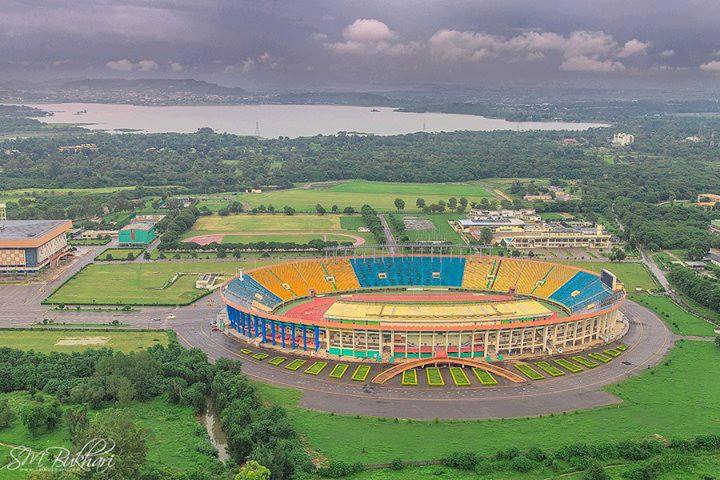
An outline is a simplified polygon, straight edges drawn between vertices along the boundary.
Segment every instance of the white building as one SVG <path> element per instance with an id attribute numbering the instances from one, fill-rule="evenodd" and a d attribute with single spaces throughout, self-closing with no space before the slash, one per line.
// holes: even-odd
<path id="1" fill-rule="evenodd" d="M 614 134 L 611 144 L 616 147 L 625 147 L 630 145 L 634 143 L 635 139 L 634 135 L 626 133 L 619 132 L 619 133 Z"/>

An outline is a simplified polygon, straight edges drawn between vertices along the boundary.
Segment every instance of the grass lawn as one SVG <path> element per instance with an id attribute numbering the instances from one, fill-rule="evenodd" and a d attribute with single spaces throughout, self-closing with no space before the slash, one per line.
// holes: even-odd
<path id="1" fill-rule="evenodd" d="M 161 465 L 178 471 L 189 470 L 195 467 L 209 467 L 218 460 L 198 452 L 195 447 L 200 442 L 209 442 L 206 431 L 198 422 L 192 409 L 187 407 L 172 405 L 159 398 L 148 402 L 134 403 L 125 408 L 131 413 L 138 425 L 148 430 L 147 444 L 148 448 L 147 459 L 152 464 Z M 11 445 L 25 445 L 37 451 L 50 447 L 71 447 L 69 433 L 64 418 L 56 429 L 48 433 L 42 433 L 33 438 L 22 424 L 17 413 L 10 427 L 0 431 L 0 443 Z M 0 396 L 8 399 L 14 412 L 19 412 L 29 399 L 29 395 L 24 392 L 12 392 Z M 25 479 L 29 472 L 18 472 L 17 476 L 6 476 L 7 471 L 1 471 L 0 478 Z M 8 449 L 0 450 L 0 465 L 6 457 Z M 102 415 L 104 410 L 92 410 L 91 415 Z"/>
<path id="2" fill-rule="evenodd" d="M 44 353 L 55 352 L 67 353 L 85 350 L 91 348 L 110 348 L 124 352 L 128 352 L 146 348 L 156 344 L 167 345 L 168 339 L 167 333 L 163 331 L 143 332 L 136 332 L 72 330 L 56 330 L 0 330 L 0 347 L 6 347 L 24 350 L 33 350 Z"/>
<path id="3" fill-rule="evenodd" d="M 351 206 L 358 210 L 365 204 L 369 204 L 379 211 L 395 211 L 394 202 L 395 198 L 402 198 L 405 202 L 407 211 L 417 211 L 416 198 L 424 198 L 427 204 L 435 203 L 453 196 L 457 198 L 464 196 L 471 202 L 493 197 L 484 182 L 442 183 L 407 183 L 373 182 L 361 180 L 334 182 L 313 184 L 310 188 L 300 187 L 286 190 L 268 191 L 260 194 L 244 193 L 232 197 L 251 207 L 271 204 L 280 210 L 285 204 L 303 212 L 314 212 L 316 204 L 320 203 L 328 210 L 335 204 L 341 209 Z M 219 209 L 226 205 L 229 194 L 221 194 L 204 198 L 199 205 L 206 205 L 211 209 Z"/>
<path id="4" fill-rule="evenodd" d="M 46 299 L 46 303 L 83 304 L 144 305 L 160 304 L 171 305 L 189 303 L 203 296 L 207 291 L 195 289 L 196 274 L 213 273 L 229 276 L 237 272 L 238 267 L 251 268 L 264 262 L 206 261 L 173 261 L 167 262 L 108 264 L 91 264 L 82 270 Z M 167 285 L 178 272 L 193 274 L 181 276 L 171 285 Z"/>
<path id="5" fill-rule="evenodd" d="M 589 270 L 599 273 L 602 268 L 606 269 L 615 274 L 619 280 L 623 283 L 627 292 L 632 292 L 639 288 L 646 290 L 651 290 L 659 287 L 655 280 L 643 264 L 638 262 L 592 262 L 577 261 L 573 262 L 560 262 L 574 265 Z"/>
<path id="6" fill-rule="evenodd" d="M 661 319 L 666 322 L 673 332 L 680 335 L 710 336 L 714 334 L 714 326 L 702 319 L 688 312 L 680 307 L 667 296 L 656 296 L 646 294 L 642 295 L 632 295 L 631 299 L 656 312 Z"/>
<path id="7" fill-rule="evenodd" d="M 329 241 L 337 241 L 354 242 L 354 238 L 343 233 L 356 235 L 356 231 L 345 231 L 340 215 L 328 214 L 322 216 L 315 214 L 297 214 L 290 216 L 282 214 L 260 214 L 256 215 L 242 214 L 222 217 L 218 215 L 199 217 L 192 229 L 184 234 L 183 238 L 189 238 L 201 235 L 227 234 L 222 243 L 248 243 L 265 241 L 306 243 L 314 239 L 325 239 Z"/>
<path id="8" fill-rule="evenodd" d="M 112 261 L 133 260 L 140 256 L 146 249 L 140 248 L 108 248 L 99 254 L 95 259 L 101 261 Z"/>
<path id="9" fill-rule="evenodd" d="M 302 409 L 297 406 L 301 392 L 264 385 L 259 388 L 268 400 L 287 406 L 294 425 L 304 435 L 311 449 L 332 459 L 362 463 L 388 462 L 397 457 L 407 460 L 435 459 L 452 452 L 472 450 L 487 455 L 508 447 L 527 448 L 533 446 L 548 448 L 579 441 L 594 442 L 648 437 L 657 434 L 672 438 L 684 438 L 700 434 L 716 433 L 720 410 L 720 383 L 716 381 L 720 373 L 720 350 L 712 342 L 686 341 L 669 353 L 669 364 L 664 364 L 607 389 L 623 400 L 622 404 L 574 413 L 533 418 L 474 421 L 404 421 L 337 415 Z M 354 438 L 353 442 L 338 442 L 338 431 L 345 438 Z"/>
<path id="10" fill-rule="evenodd" d="M 456 244 L 464 244 L 461 238 L 455 230 L 449 225 L 448 221 L 461 219 L 466 217 L 466 214 L 449 213 L 444 214 L 424 214 L 402 215 L 403 217 L 408 216 L 416 217 L 430 220 L 433 224 L 435 228 L 432 230 L 406 230 L 405 233 L 411 242 L 426 241 L 435 241 L 439 240 L 446 241 Z"/>

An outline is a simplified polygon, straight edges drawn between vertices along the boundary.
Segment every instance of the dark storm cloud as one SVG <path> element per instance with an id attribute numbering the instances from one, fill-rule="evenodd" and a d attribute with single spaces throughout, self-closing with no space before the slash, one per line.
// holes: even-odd
<path id="1" fill-rule="evenodd" d="M 31 74 L 41 72 L 47 75 L 195 76 L 258 84 L 267 81 L 281 83 L 386 82 L 473 81 L 480 78 L 524 75 L 554 77 L 575 73 L 602 75 L 651 75 L 658 72 L 689 71 L 697 75 L 713 75 L 720 67 L 720 2 L 713 0 L 549 0 L 366 0 L 362 2 L 343 0 L 76 0 L 7 0 L 0 2 L 0 65 L 5 74 Z"/>

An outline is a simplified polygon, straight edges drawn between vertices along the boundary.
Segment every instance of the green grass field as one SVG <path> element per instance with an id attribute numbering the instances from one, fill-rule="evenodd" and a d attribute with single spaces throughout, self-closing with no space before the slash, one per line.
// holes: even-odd
<path id="1" fill-rule="evenodd" d="M 450 242 L 454 244 L 464 244 L 460 236 L 450 225 L 448 221 L 465 218 L 465 214 L 449 213 L 445 214 L 422 214 L 402 215 L 403 217 L 408 216 L 431 220 L 435 228 L 432 230 L 406 230 L 405 233 L 411 242 L 430 241 L 438 241 L 438 240 Z"/>
<path id="2" fill-rule="evenodd" d="M 144 332 L 69 330 L 51 330 L 0 330 L 0 347 L 6 347 L 24 350 L 33 350 L 44 353 L 55 352 L 67 353 L 85 350 L 91 348 L 110 348 L 124 352 L 128 352 L 146 348 L 156 344 L 167 345 L 168 341 L 167 333 L 163 331 Z"/>
<path id="3" fill-rule="evenodd" d="M 230 276 L 236 273 L 239 267 L 249 268 L 268 263 L 256 260 L 244 262 L 228 261 L 204 261 L 185 261 L 109 264 L 92 264 L 82 270 L 46 299 L 46 303 L 132 305 L 145 305 L 162 304 L 166 305 L 187 304 L 203 296 L 206 291 L 195 289 L 196 274 L 213 273 Z M 166 286 L 178 272 L 190 274 L 180 276 L 173 284 Z"/>
<path id="4" fill-rule="evenodd" d="M 305 244 L 315 239 L 321 239 L 325 241 L 350 242 L 354 242 L 353 238 L 345 235 L 329 233 L 331 234 L 265 234 L 259 235 L 255 234 L 239 235 L 226 235 L 223 239 L 223 244 L 236 243 L 240 243 L 247 244 L 261 241 L 266 242 L 292 242 L 300 244 Z"/>
<path id="5" fill-rule="evenodd" d="M 718 328 L 708 322 L 684 310 L 676 304 L 673 300 L 666 296 L 656 296 L 644 294 L 646 295 L 632 295 L 631 299 L 652 310 L 664 321 L 665 321 L 674 333 L 681 335 L 710 336 L 714 334 L 714 328 Z"/>
<path id="6" fill-rule="evenodd" d="M 286 190 L 270 191 L 259 194 L 244 193 L 234 196 L 227 194 L 203 197 L 198 206 L 206 206 L 215 212 L 228 204 L 228 198 L 234 198 L 251 207 L 271 204 L 279 209 L 287 205 L 304 212 L 314 212 L 316 204 L 321 203 L 328 211 L 334 204 L 342 209 L 350 205 L 358 210 L 366 203 L 381 211 L 395 211 L 393 203 L 396 197 L 405 200 L 407 211 L 417 211 L 416 199 L 420 197 L 425 199 L 427 204 L 435 203 L 453 196 L 457 198 L 464 196 L 470 201 L 478 201 L 483 198 L 489 198 L 493 196 L 487 187 L 488 182 L 440 183 L 406 183 L 372 182 L 361 180 L 313 184 L 309 189 L 303 186 Z"/>
<path id="7" fill-rule="evenodd" d="M 720 409 L 720 384 L 716 380 L 720 374 L 720 350 L 712 342 L 686 341 L 670 353 L 668 362 L 607 389 L 622 399 L 622 404 L 563 415 L 516 419 L 476 421 L 401 421 L 397 423 L 386 419 L 335 415 L 302 409 L 297 406 L 301 392 L 261 385 L 260 390 L 269 400 L 287 406 L 290 416 L 298 431 L 302 432 L 312 450 L 332 459 L 365 463 L 388 462 L 395 458 L 410 460 L 434 459 L 455 451 L 474 451 L 489 455 L 500 449 L 512 447 L 525 448 L 533 446 L 548 448 L 579 441 L 593 442 L 643 438 L 657 434 L 671 438 L 716 433 Z M 352 441 L 339 441 L 338 432 L 342 432 L 341 437 Z"/>
<path id="8" fill-rule="evenodd" d="M 627 292 L 632 292 L 639 288 L 646 290 L 652 290 L 659 287 L 656 281 L 642 263 L 636 262 L 591 262 L 578 261 L 574 262 L 559 262 L 573 265 L 599 273 L 602 268 L 606 269 L 615 274 L 624 285 Z"/>

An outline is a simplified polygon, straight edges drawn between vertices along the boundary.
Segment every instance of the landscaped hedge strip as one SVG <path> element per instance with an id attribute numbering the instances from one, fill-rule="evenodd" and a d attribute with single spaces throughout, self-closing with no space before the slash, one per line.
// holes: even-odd
<path id="1" fill-rule="evenodd" d="M 253 354 L 252 357 L 253 358 L 261 361 L 269 357 L 270 356 L 266 353 L 258 352 L 260 353 Z"/>
<path id="2" fill-rule="evenodd" d="M 599 352 L 593 352 L 588 354 L 589 357 L 593 359 L 597 360 L 603 363 L 609 363 L 612 359 L 613 358 L 609 356 Z"/>
<path id="3" fill-rule="evenodd" d="M 414 368 L 410 370 L 403 371 L 402 378 L 402 385 L 407 386 L 416 386 L 418 383 L 418 379 L 417 372 Z"/>
<path id="4" fill-rule="evenodd" d="M 445 383 L 440 370 L 438 367 L 426 367 L 426 373 L 427 381 L 429 386 L 444 386 Z"/>
<path id="5" fill-rule="evenodd" d="M 618 357 L 620 356 L 622 352 L 620 350 L 611 348 L 612 349 L 607 349 L 602 352 L 614 358 Z"/>
<path id="6" fill-rule="evenodd" d="M 594 361 L 584 357 L 577 355 L 579 356 L 573 356 L 572 359 L 573 360 L 578 363 L 584 367 L 589 368 L 594 368 L 598 366 L 598 363 Z"/>
<path id="7" fill-rule="evenodd" d="M 566 359 L 561 358 L 559 359 L 555 359 L 554 361 L 556 364 L 572 373 L 578 373 L 584 370 L 581 366 Z"/>
<path id="8" fill-rule="evenodd" d="M 469 386 L 471 385 L 470 381 L 464 371 L 461 367 L 450 367 L 450 373 L 452 378 L 455 385 L 460 387 L 463 386 Z"/>
<path id="9" fill-rule="evenodd" d="M 275 366 L 279 366 L 286 361 L 286 358 L 284 357 L 276 357 L 272 359 L 268 362 L 268 363 Z"/>
<path id="10" fill-rule="evenodd" d="M 306 362 L 305 360 L 297 359 L 292 361 L 283 368 L 293 371 L 296 371 L 302 367 Z"/>
<path id="11" fill-rule="evenodd" d="M 535 365 L 546 373 L 553 377 L 565 376 L 565 374 L 563 371 L 546 361 L 539 361 Z"/>
<path id="12" fill-rule="evenodd" d="M 318 375 L 326 368 L 328 364 L 327 362 L 320 361 L 318 362 L 314 362 L 311 366 L 306 369 L 304 373 L 312 375 Z"/>
<path id="13" fill-rule="evenodd" d="M 345 374 L 349 368 L 349 365 L 345 364 L 336 364 L 332 370 L 329 375 L 329 377 L 334 378 L 341 379 Z"/>
<path id="14" fill-rule="evenodd" d="M 371 367 L 367 365 L 359 365 L 355 370 L 352 376 L 352 380 L 357 381 L 365 381 L 370 372 Z"/>
<path id="15" fill-rule="evenodd" d="M 484 386 L 488 386 L 497 385 L 498 382 L 491 373 L 488 372 L 479 368 L 473 368 L 472 370 L 474 374 L 480 383 Z"/>
<path id="16" fill-rule="evenodd" d="M 524 375 L 531 380 L 541 380 L 545 378 L 545 377 L 530 366 L 530 365 L 523 363 L 516 363 L 515 367 L 520 373 Z"/>
<path id="17" fill-rule="evenodd" d="M 242 354 L 251 355 L 253 353 L 252 350 L 244 348 L 240 350 Z"/>

